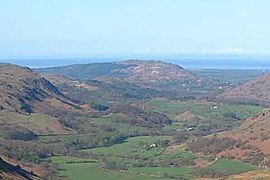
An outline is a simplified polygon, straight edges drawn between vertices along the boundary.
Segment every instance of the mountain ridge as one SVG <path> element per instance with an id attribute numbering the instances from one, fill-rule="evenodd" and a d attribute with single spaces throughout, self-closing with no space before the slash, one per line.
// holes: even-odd
<path id="1" fill-rule="evenodd" d="M 232 89 L 230 89 L 219 95 L 218 98 L 230 101 L 248 103 L 252 103 L 266 106 L 270 107 L 270 74 L 266 74 L 259 77 L 254 80 L 251 80 L 243 84 Z"/>
<path id="2" fill-rule="evenodd" d="M 43 111 L 47 108 L 57 108 L 58 105 L 48 102 L 53 100 L 58 102 L 58 103 L 74 109 L 77 105 L 71 101 L 63 94 L 48 80 L 37 73 L 26 67 L 21 67 L 16 65 L 8 64 L 0 64 L 0 96 L 1 110 L 5 109 L 13 111 L 30 113 Z M 42 108 L 45 104 L 46 108 Z"/>
<path id="3" fill-rule="evenodd" d="M 108 63 L 109 62 L 103 63 L 96 63 L 77 65 L 62 66 L 58 67 L 50 68 L 36 69 L 37 72 L 48 73 L 61 74 L 67 77 L 77 80 L 85 80 L 94 79 L 101 76 L 105 76 L 120 77 L 125 79 L 129 81 L 137 82 L 141 82 L 142 80 L 149 81 L 173 81 L 181 79 L 194 78 L 194 75 L 190 72 L 182 68 L 181 66 L 173 64 L 160 61 L 150 60 L 149 61 L 143 60 L 127 60 L 125 61 L 120 61 Z"/>

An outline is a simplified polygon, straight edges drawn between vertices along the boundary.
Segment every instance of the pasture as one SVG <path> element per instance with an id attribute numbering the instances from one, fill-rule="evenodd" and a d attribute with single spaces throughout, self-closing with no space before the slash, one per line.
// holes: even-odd
<path id="1" fill-rule="evenodd" d="M 158 147 L 150 149 L 150 145 L 162 141 L 171 140 L 171 136 L 138 136 L 140 137 L 136 137 L 128 138 L 127 141 L 121 144 L 117 144 L 109 147 L 94 148 L 85 151 L 95 154 L 99 155 L 122 156 L 134 156 L 151 157 L 160 155 L 165 149 L 165 147 Z"/>
<path id="2" fill-rule="evenodd" d="M 198 101 L 181 101 L 162 99 L 155 99 L 148 102 L 147 101 L 147 105 L 151 107 L 153 111 L 160 112 L 166 114 L 171 117 L 173 117 L 184 112 L 189 111 L 194 115 L 199 117 L 216 119 L 224 117 L 228 113 L 235 113 L 236 116 L 242 119 L 245 119 L 255 115 L 262 111 L 263 109 L 262 107 L 253 105 L 231 104 L 215 103 L 203 101 L 202 102 Z"/>

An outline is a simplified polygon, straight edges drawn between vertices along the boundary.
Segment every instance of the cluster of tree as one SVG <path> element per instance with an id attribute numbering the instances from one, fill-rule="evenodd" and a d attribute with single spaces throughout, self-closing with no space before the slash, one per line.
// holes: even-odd
<path id="1" fill-rule="evenodd" d="M 225 131 L 230 130 L 235 127 L 238 127 L 241 123 L 242 118 L 241 120 L 235 113 L 226 113 L 221 116 L 221 117 L 214 119 L 208 118 L 210 119 L 203 119 L 196 117 L 185 122 L 184 123 L 183 125 L 186 127 L 191 127 L 194 129 L 188 134 L 191 134 L 195 136 L 205 136 L 207 135 Z"/>
<path id="2" fill-rule="evenodd" d="M 8 126 L 3 126 L 0 128 L 1 136 L 5 139 L 16 140 L 20 140 L 27 141 L 36 140 L 38 137 L 38 135 L 26 128 L 14 125 L 12 126 L 10 126 L 6 125 Z"/>
<path id="3" fill-rule="evenodd" d="M 261 133 L 260 137 L 262 141 L 266 141 L 266 140 L 270 139 L 270 135 L 268 133 L 262 132 L 264 133 Z"/>
<path id="4" fill-rule="evenodd" d="M 42 162 L 44 158 L 50 157 L 54 155 L 60 154 L 65 155 L 75 155 L 76 153 L 75 148 L 66 144 L 62 144 L 64 145 L 60 146 L 56 144 L 42 144 L 35 141 L 34 142 L 30 141 L 12 140 L 1 140 L 0 143 L 0 149 L 2 154 L 11 158 L 27 162 L 32 162 L 36 164 L 38 164 Z"/>
<path id="5" fill-rule="evenodd" d="M 194 159 L 190 157 L 178 157 L 180 158 L 175 158 L 171 160 L 164 160 L 159 163 L 163 166 L 175 166 L 179 167 L 186 166 L 194 166 L 195 164 Z"/>
<path id="6" fill-rule="evenodd" d="M 101 111 L 105 111 L 109 109 L 111 107 L 95 102 L 96 101 L 92 101 L 90 104 L 91 107 L 96 110 Z"/>
<path id="7" fill-rule="evenodd" d="M 244 158 L 243 160 L 247 163 L 253 164 L 254 165 L 265 165 L 264 158 L 265 160 L 265 156 L 262 152 L 254 151 L 252 152 L 251 152 L 249 156 Z"/>
<path id="8" fill-rule="evenodd" d="M 161 127 L 166 124 L 171 124 L 172 122 L 172 120 L 165 115 L 160 113 L 154 112 L 147 112 L 137 107 L 125 104 L 117 104 L 113 106 L 111 111 L 114 113 L 121 113 L 127 115 L 124 120 L 122 119 L 116 120 L 118 119 L 113 120 L 116 122 L 123 122 L 128 123 L 132 125 L 139 125 L 141 126 L 153 128 L 154 127 Z"/>
<path id="9" fill-rule="evenodd" d="M 72 147 L 73 147 L 78 150 L 85 149 L 93 148 L 98 147 L 105 147 L 110 146 L 114 144 L 118 144 L 123 142 L 128 136 L 124 135 L 126 134 L 117 133 L 116 134 L 106 135 L 99 134 L 98 136 L 88 136 L 80 138 L 78 138 L 66 144 L 67 146 Z"/>
<path id="10" fill-rule="evenodd" d="M 268 160 L 264 161 L 261 165 L 263 167 L 269 168 L 270 166 L 270 160 Z"/>
<path id="11" fill-rule="evenodd" d="M 163 176 L 165 179 L 169 179 L 184 180 L 188 180 L 191 178 L 187 177 L 183 176 L 185 175 L 173 175 L 166 173 L 164 173 Z"/>
<path id="12" fill-rule="evenodd" d="M 11 158 L 17 159 L 21 161 L 30 162 L 34 162 L 32 163 L 39 164 L 41 161 L 41 157 L 46 157 L 46 150 L 40 147 L 28 144 L 24 144 L 24 146 L 19 142 L 13 142 L 13 141 L 4 145 L 4 147 L 1 148 L 5 149 L 1 152 L 5 155 Z"/>
<path id="13" fill-rule="evenodd" d="M 43 172 L 43 177 L 41 177 L 42 179 L 47 180 L 68 180 L 68 178 L 64 177 L 60 177 L 58 173 L 58 169 L 57 165 L 51 164 L 52 163 L 42 162 L 40 165 L 44 171 Z"/>
<path id="14" fill-rule="evenodd" d="M 243 119 L 236 114 L 237 113 L 231 112 L 227 112 L 222 115 L 228 120 L 241 120 Z"/>
<path id="15" fill-rule="evenodd" d="M 68 113 L 68 114 L 60 116 L 59 121 L 59 122 L 65 126 L 76 130 L 77 128 L 78 130 L 78 121 L 74 120 L 74 115 L 72 113 Z"/>
<path id="16" fill-rule="evenodd" d="M 201 152 L 208 155 L 214 155 L 220 152 L 234 147 L 238 144 L 241 144 L 241 142 L 237 142 L 236 140 L 230 138 L 226 138 L 208 137 L 199 137 L 194 141 L 187 144 L 189 150 L 197 152 Z"/>
<path id="17" fill-rule="evenodd" d="M 120 162 L 112 160 L 108 160 L 104 158 L 103 157 L 102 163 L 103 161 L 103 166 L 105 169 L 112 170 L 127 170 L 128 168 L 128 166 Z"/>
<path id="18" fill-rule="evenodd" d="M 198 168 L 194 169 L 192 173 L 196 176 L 206 178 L 222 178 L 226 176 L 230 175 L 230 172 L 226 171 L 226 170 L 214 168 L 208 167 L 206 168 Z"/>
<path id="19" fill-rule="evenodd" d="M 173 136 L 173 141 L 178 144 L 180 143 L 184 143 L 188 138 L 188 133 L 185 131 L 180 131 L 176 132 Z"/>

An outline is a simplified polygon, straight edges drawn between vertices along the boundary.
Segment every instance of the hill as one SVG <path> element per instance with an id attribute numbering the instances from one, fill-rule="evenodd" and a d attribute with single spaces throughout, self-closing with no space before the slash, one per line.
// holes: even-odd
<path id="1" fill-rule="evenodd" d="M 176 81 L 187 78 L 194 78 L 193 74 L 186 70 L 185 70 L 180 66 L 174 64 L 166 63 L 159 61 L 146 61 L 134 60 L 130 60 L 128 61 L 124 61 L 116 63 L 122 65 L 127 65 L 127 68 L 118 69 L 114 70 L 114 72 L 125 75 L 127 80 L 133 82 L 141 83 L 142 81 L 147 82 L 157 82 L 172 81 Z"/>
<path id="2" fill-rule="evenodd" d="M 266 75 L 260 76 L 260 77 L 254 80 L 249 81 L 237 87 L 228 90 L 222 94 L 218 96 L 218 98 L 236 102 L 252 103 L 257 104 L 270 106 L 270 74 Z"/>
<path id="3" fill-rule="evenodd" d="M 39 177 L 34 174 L 23 169 L 18 166 L 15 166 L 5 161 L 0 157 L 0 179 L 9 180 L 36 180 L 40 179 Z"/>
<path id="4" fill-rule="evenodd" d="M 159 61 L 153 61 L 131 60 L 126 61 L 108 63 L 94 63 L 90 64 L 74 65 L 58 67 L 39 69 L 35 70 L 38 72 L 57 74 L 61 74 L 67 77 L 77 80 L 85 80 L 94 79 L 98 77 L 105 76 L 124 78 L 126 80 L 131 82 L 135 82 L 139 83 L 143 81 L 148 82 L 169 81 L 173 81 L 185 78 L 194 78 L 194 76 L 188 71 L 177 65 L 166 63 Z"/>
<path id="5" fill-rule="evenodd" d="M 62 110 L 64 109 L 72 111 L 78 111 L 76 104 L 71 101 L 65 96 L 51 83 L 46 79 L 28 68 L 18 66 L 9 64 L 0 64 L 0 105 L 0 109 L 3 110 L 31 113 L 36 112 L 51 112 L 57 110 Z"/>
<path id="6" fill-rule="evenodd" d="M 256 116 L 249 118 L 242 123 L 242 125 L 232 130 L 219 133 L 199 138 L 189 144 L 189 149 L 190 149 L 196 152 L 200 152 L 206 154 L 211 154 L 218 158 L 226 157 L 227 158 L 241 160 L 255 165 L 259 165 L 264 167 L 269 167 L 270 157 L 270 121 L 269 122 L 270 114 L 270 110 L 266 108 L 263 112 Z"/>
<path id="7" fill-rule="evenodd" d="M 262 154 L 261 161 L 269 161 L 270 153 L 270 120 L 269 122 L 270 114 L 270 110 L 268 109 L 259 115 L 255 117 L 250 118 L 247 120 L 239 127 L 234 130 L 220 134 L 218 137 L 226 138 L 230 138 L 234 140 L 243 142 L 247 145 L 249 145 L 249 147 L 240 149 L 236 147 L 233 148 L 229 151 L 227 153 L 231 151 L 232 153 L 231 155 L 236 157 L 237 158 L 246 158 L 249 156 L 253 156 L 256 154 Z M 239 151 L 238 155 L 234 152 Z M 242 151 L 243 153 L 240 152 Z"/>
<path id="8" fill-rule="evenodd" d="M 36 71 L 40 73 L 58 87 L 63 93 L 77 102 L 82 104 L 81 100 L 91 100 L 105 102 L 123 101 L 136 102 L 154 97 L 174 97 L 179 99 L 194 98 L 194 94 L 202 94 L 206 91 L 197 91 L 198 88 L 190 88 L 194 86 L 203 86 L 194 74 L 177 65 L 158 61 L 127 60 L 129 61 L 125 61 L 108 63 L 96 63 L 81 65 L 74 65 L 41 69 L 36 69 Z"/>
<path id="9" fill-rule="evenodd" d="M 109 179 L 114 174 L 116 178 L 131 176 L 123 179 L 139 179 L 132 176 L 140 176 L 144 179 L 154 178 L 179 179 L 189 179 L 197 177 L 224 177 L 257 169 L 258 165 L 265 165 L 268 161 L 268 136 L 269 132 L 265 126 L 269 126 L 267 120 L 270 114 L 267 110 L 260 115 L 255 116 L 264 109 L 259 106 L 214 102 L 209 99 L 199 99 L 206 97 L 213 97 L 241 81 L 236 77 L 232 78 L 227 76 L 225 72 L 203 72 L 195 75 L 176 65 L 155 61 L 143 61 L 132 60 L 123 62 L 107 63 L 98 63 L 86 65 L 77 65 L 46 69 L 39 74 L 27 68 L 6 64 L 1 64 L 0 73 L 0 103 L 2 107 L 0 111 L 0 149 L 2 158 L 11 165 L 19 162 L 39 164 L 43 174 L 39 174 L 39 169 L 28 169 L 20 164 L 21 168 L 27 171 L 33 171 L 40 176 L 50 177 L 54 179 L 66 178 L 77 179 L 81 175 L 83 180 L 93 176 L 99 179 Z M 7 179 L 7 173 L 2 171 L 2 176 Z M 240 73 L 246 79 L 249 75 Z M 12 161 L 3 157 L 8 157 L 18 162 Z M 256 164 L 252 166 L 244 162 Z"/>

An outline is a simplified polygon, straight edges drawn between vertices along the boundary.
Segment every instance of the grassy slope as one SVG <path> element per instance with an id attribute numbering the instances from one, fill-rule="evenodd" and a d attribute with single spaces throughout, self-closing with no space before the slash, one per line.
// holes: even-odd
<path id="1" fill-rule="evenodd" d="M 118 64 L 107 62 L 109 63 L 99 63 L 83 64 L 73 65 L 60 67 L 46 68 L 40 69 L 36 69 L 37 72 L 47 73 L 60 74 L 61 74 L 67 77 L 80 80 L 86 80 L 95 78 L 99 76 L 106 76 L 114 74 L 112 72 L 117 69 L 120 68 L 128 67 L 128 65 L 116 65 Z"/>
<path id="2" fill-rule="evenodd" d="M 12 126 L 15 125 L 21 127 L 23 127 L 29 129 L 39 135 L 54 134 L 71 134 L 74 132 L 70 129 L 65 127 L 57 121 L 57 119 L 48 115 L 38 114 L 25 115 L 14 112 L 1 112 L 0 120 L 0 124 L 7 126 L 8 125 Z"/>
<path id="3" fill-rule="evenodd" d="M 192 171 L 192 168 L 188 167 L 137 167 L 133 168 L 129 168 L 131 169 L 128 171 L 140 173 L 144 173 L 150 175 L 164 176 L 164 174 L 167 174 L 171 176 L 177 175 L 181 175 L 182 176 L 191 178 L 192 176 L 190 175 Z"/>
<path id="4" fill-rule="evenodd" d="M 219 170 L 221 170 L 227 172 L 229 173 L 227 174 L 236 174 L 243 173 L 249 171 L 255 170 L 255 167 L 252 166 L 248 164 L 238 161 L 229 160 L 225 159 L 220 159 L 222 160 L 219 160 L 210 167 Z"/>
<path id="5" fill-rule="evenodd" d="M 83 161 L 89 161 L 89 159 L 78 158 L 70 157 L 66 157 L 60 156 L 62 157 L 53 157 L 49 159 L 54 163 L 59 165 L 59 172 L 61 176 L 66 176 L 72 180 L 89 180 L 90 176 L 92 178 L 90 179 L 107 180 L 107 179 L 114 180 L 152 180 L 157 179 L 149 176 L 140 175 L 136 175 L 131 173 L 126 173 L 115 171 L 104 171 L 99 163 L 83 163 Z M 72 162 L 74 163 L 69 163 Z"/>
<path id="6" fill-rule="evenodd" d="M 171 116 L 175 115 L 179 113 L 187 111 L 191 111 L 196 115 L 207 118 L 218 118 L 222 116 L 224 114 L 228 112 L 233 112 L 237 114 L 240 118 L 245 119 L 249 117 L 253 116 L 262 111 L 263 108 L 258 106 L 248 105 L 243 105 L 219 104 L 215 105 L 214 103 L 200 103 L 193 101 L 189 101 L 185 102 L 181 101 L 171 101 L 164 99 L 159 99 L 157 100 L 152 100 L 147 103 L 149 106 L 153 107 L 153 110 L 167 114 Z M 212 109 L 213 105 L 219 107 L 216 109 Z"/>
<path id="7" fill-rule="evenodd" d="M 128 156 L 132 154 L 133 155 L 138 154 L 136 155 L 147 157 L 152 157 L 158 155 L 164 151 L 164 148 L 160 147 L 153 149 L 147 151 L 146 149 L 148 148 L 150 144 L 154 143 L 159 140 L 169 140 L 172 138 L 168 136 L 157 136 L 153 137 L 149 136 L 139 136 L 141 137 L 137 137 L 129 138 L 126 143 L 118 144 L 108 147 L 97 148 L 86 150 L 89 152 L 96 154 L 110 155 L 111 154 L 115 156 Z"/>

